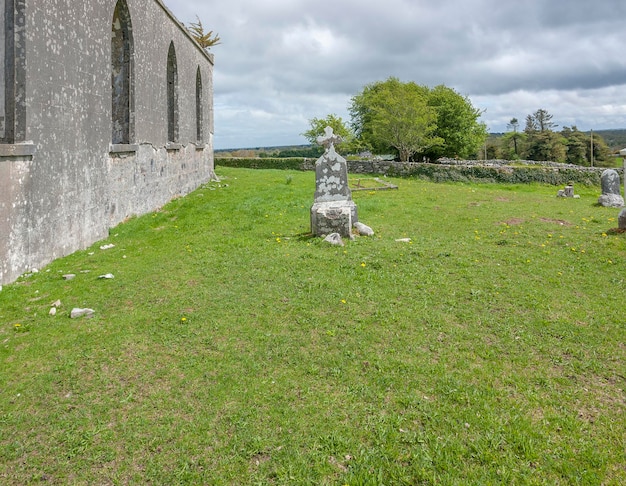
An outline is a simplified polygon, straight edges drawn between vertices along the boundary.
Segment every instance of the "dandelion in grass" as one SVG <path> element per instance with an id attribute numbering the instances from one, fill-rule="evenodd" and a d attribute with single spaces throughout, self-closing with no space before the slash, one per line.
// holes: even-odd
<path id="1" fill-rule="evenodd" d="M 363 261 L 360 265 L 361 267 L 365 267 L 366 265 L 365 261 L 364 263 Z"/>
<path id="2" fill-rule="evenodd" d="M 344 304 L 348 303 L 347 302 L 345 299 L 341 299 L 341 303 Z"/>
<path id="3" fill-rule="evenodd" d="M 180 320 L 181 324 L 183 324 L 187 323 L 187 319 L 186 317 L 182 317 Z"/>

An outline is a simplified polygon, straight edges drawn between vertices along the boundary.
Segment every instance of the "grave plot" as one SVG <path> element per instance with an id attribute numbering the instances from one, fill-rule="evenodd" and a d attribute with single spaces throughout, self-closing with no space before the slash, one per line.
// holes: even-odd
<path id="1" fill-rule="evenodd" d="M 380 178 L 356 178 L 349 180 L 349 186 L 352 191 L 368 191 L 389 190 L 398 189 L 398 186 L 391 183 Z"/>

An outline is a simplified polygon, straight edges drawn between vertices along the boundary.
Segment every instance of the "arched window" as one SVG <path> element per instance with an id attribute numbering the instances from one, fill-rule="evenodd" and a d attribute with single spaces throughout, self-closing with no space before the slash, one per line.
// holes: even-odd
<path id="1" fill-rule="evenodd" d="M 133 45 L 131 20 L 126 0 L 118 0 L 114 12 L 112 24 L 111 51 L 111 67 L 112 73 L 111 77 L 112 95 L 112 144 L 131 144 L 134 135 L 133 66 Z"/>
<path id="2" fill-rule="evenodd" d="M 25 126 L 26 119 L 25 100 L 25 59 L 24 0 L 0 0 L 0 55 L 2 66 L 0 77 L 0 142 L 7 143 L 12 143 L 24 140 L 26 131 Z"/>
<path id="3" fill-rule="evenodd" d="M 168 50 L 167 67 L 167 99 L 168 121 L 168 142 L 178 142 L 178 77 L 176 55 L 173 42 L 171 42 Z"/>
<path id="4" fill-rule="evenodd" d="M 196 138 L 199 143 L 203 142 L 203 101 L 202 82 L 201 71 L 199 65 L 197 69 L 196 80 Z"/>

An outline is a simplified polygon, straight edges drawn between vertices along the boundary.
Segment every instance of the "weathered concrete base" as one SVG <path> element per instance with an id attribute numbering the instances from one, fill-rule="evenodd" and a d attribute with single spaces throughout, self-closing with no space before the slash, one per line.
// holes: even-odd
<path id="1" fill-rule="evenodd" d="M 624 201 L 623 197 L 619 194 L 602 194 L 598 200 L 598 204 L 604 207 L 613 207 L 618 208 L 624 206 Z"/>
<path id="2" fill-rule="evenodd" d="M 352 201 L 335 201 L 331 202 L 325 202 L 315 203 L 311 208 L 311 232 L 316 236 L 324 236 L 333 233 L 337 233 L 344 237 L 352 239 L 352 227 L 355 222 L 358 221 L 356 204 Z"/>

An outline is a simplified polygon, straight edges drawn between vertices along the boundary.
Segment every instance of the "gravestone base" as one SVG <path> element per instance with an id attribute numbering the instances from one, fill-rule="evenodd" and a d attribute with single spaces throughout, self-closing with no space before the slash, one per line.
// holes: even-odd
<path id="1" fill-rule="evenodd" d="M 619 208 L 624 206 L 624 201 L 623 197 L 619 194 L 602 194 L 598 200 L 598 204 L 604 207 L 610 207 Z"/>
<path id="2" fill-rule="evenodd" d="M 344 237 L 352 239 L 352 229 L 353 223 L 357 221 L 357 213 L 356 204 L 352 201 L 333 201 L 331 202 L 321 202 L 313 204 L 311 208 L 311 231 L 314 236 L 324 236 L 333 233 L 337 233 Z"/>

